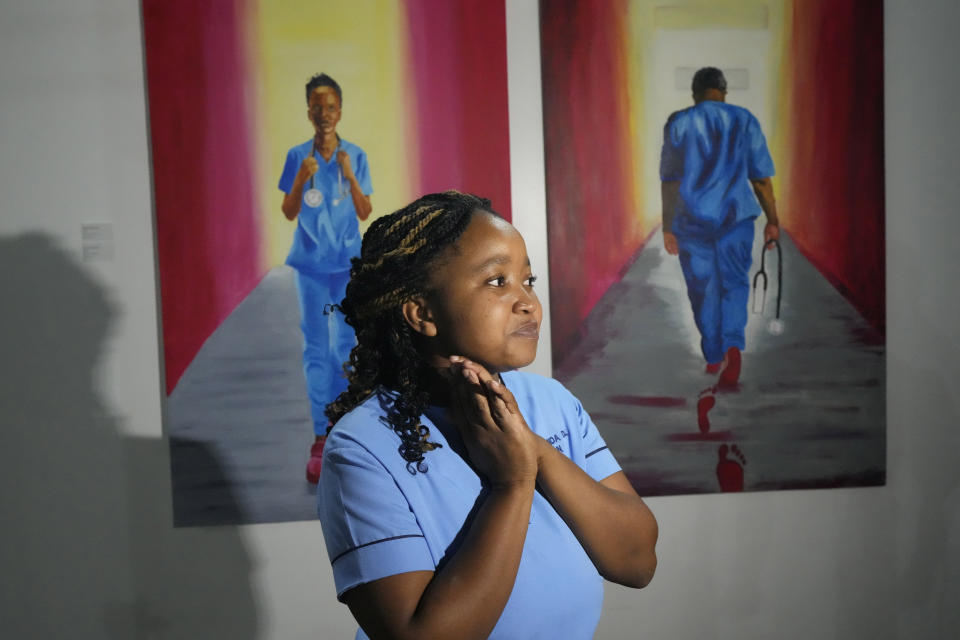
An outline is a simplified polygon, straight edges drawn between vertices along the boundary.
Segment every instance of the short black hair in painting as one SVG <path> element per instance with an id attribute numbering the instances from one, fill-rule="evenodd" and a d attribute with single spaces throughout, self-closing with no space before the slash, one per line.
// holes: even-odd
<path id="1" fill-rule="evenodd" d="M 331 77 L 324 73 L 319 73 L 310 78 L 306 86 L 306 100 L 309 106 L 310 96 L 313 91 L 320 87 L 330 87 L 335 91 L 342 107 L 343 101 L 341 89 L 338 83 Z"/>
<path id="2" fill-rule="evenodd" d="M 723 73 L 720 69 L 713 67 L 705 67 L 700 69 L 694 74 L 692 82 L 692 92 L 694 96 L 701 96 L 709 89 L 714 89 L 726 93 L 727 89 L 727 82 Z"/>

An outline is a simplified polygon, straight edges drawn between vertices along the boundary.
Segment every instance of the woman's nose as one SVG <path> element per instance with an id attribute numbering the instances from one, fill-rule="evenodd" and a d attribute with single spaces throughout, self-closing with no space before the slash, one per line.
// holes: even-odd
<path id="1" fill-rule="evenodd" d="M 518 296 L 514 306 L 514 311 L 522 313 L 532 313 L 538 302 L 534 293 L 523 290 Z"/>

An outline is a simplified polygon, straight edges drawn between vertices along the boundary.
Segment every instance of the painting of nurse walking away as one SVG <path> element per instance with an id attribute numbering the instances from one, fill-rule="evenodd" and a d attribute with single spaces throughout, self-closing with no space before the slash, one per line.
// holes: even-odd
<path id="1" fill-rule="evenodd" d="M 540 6 L 554 375 L 580 397 L 639 493 L 653 495 L 864 486 L 885 483 L 885 355 L 882 4 L 845 0 L 726 0 L 718 3 L 568 0 Z"/>

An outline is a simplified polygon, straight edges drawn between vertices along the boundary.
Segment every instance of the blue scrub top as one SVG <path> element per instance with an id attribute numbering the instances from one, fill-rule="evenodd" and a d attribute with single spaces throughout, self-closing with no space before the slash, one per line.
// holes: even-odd
<path id="1" fill-rule="evenodd" d="M 743 222 L 757 217 L 762 210 L 748 180 L 774 176 L 774 167 L 759 122 L 747 109 L 722 102 L 707 100 L 671 115 L 664 128 L 664 140 L 661 154 L 660 175 L 662 181 L 681 181 L 678 208 L 675 214 L 672 231 L 678 236 L 706 238 L 715 237 Z"/>
<path id="2" fill-rule="evenodd" d="M 463 449 L 458 433 L 441 408 L 430 408 L 421 423 L 430 429 L 430 440 L 444 445 L 425 455 L 426 472 L 411 473 L 397 450 L 401 440 L 382 419 L 390 395 L 380 391 L 338 421 L 326 443 L 318 492 L 318 509 L 338 596 L 354 586 L 398 573 L 423 570 L 434 571 L 451 547 L 482 491 L 481 480 L 457 451 Z M 535 494 L 520 566 L 511 596 L 490 638 L 499 639 L 591 639 L 600 617 L 603 595 L 602 578 L 573 533 L 540 492 Z M 529 426 L 598 481 L 621 469 L 579 401 L 556 380 L 522 372 L 502 373 L 505 384 L 512 391 Z M 367 637 L 360 629 L 356 638 Z"/>
<path id="3" fill-rule="evenodd" d="M 320 166 L 311 183 L 323 194 L 319 206 L 311 207 L 302 201 L 292 245 L 286 263 L 302 272 L 320 274 L 346 271 L 350 269 L 350 259 L 360 254 L 361 240 L 357 216 L 350 193 L 350 183 L 342 178 L 335 151 L 328 163 L 318 152 L 314 153 Z M 277 187 L 287 194 L 292 190 L 295 177 L 304 159 L 310 155 L 314 142 L 312 138 L 304 143 L 290 149 Z M 340 149 L 346 150 L 350 158 L 351 166 L 364 194 L 369 196 L 373 192 L 366 153 L 359 147 L 340 137 Z M 304 186 L 304 194 L 312 187 L 309 180 Z"/>

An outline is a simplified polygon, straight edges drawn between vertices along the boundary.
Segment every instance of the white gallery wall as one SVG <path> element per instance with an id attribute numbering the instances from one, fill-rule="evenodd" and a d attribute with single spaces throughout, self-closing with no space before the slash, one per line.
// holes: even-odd
<path id="1" fill-rule="evenodd" d="M 140 14 L 136 0 L 0 0 L 0 587 L 0 638 L 352 638 L 355 627 L 345 607 L 336 602 L 318 522 L 232 527 L 171 529 L 169 457 L 163 438 L 157 295 Z M 957 115 L 960 6 L 951 0 L 891 0 L 885 3 L 888 347 L 888 485 L 880 488 L 673 497 L 648 500 L 661 526 L 658 575 L 643 592 L 609 586 L 598 638 L 950 638 L 960 636 L 960 264 L 960 188 L 956 173 L 960 134 Z M 532 0 L 507 0 L 513 211 L 543 276 L 546 261 L 537 3 Z M 95 222 L 86 239 L 86 258 L 80 226 Z M 546 373 L 550 365 L 544 357 L 534 367 Z"/>

